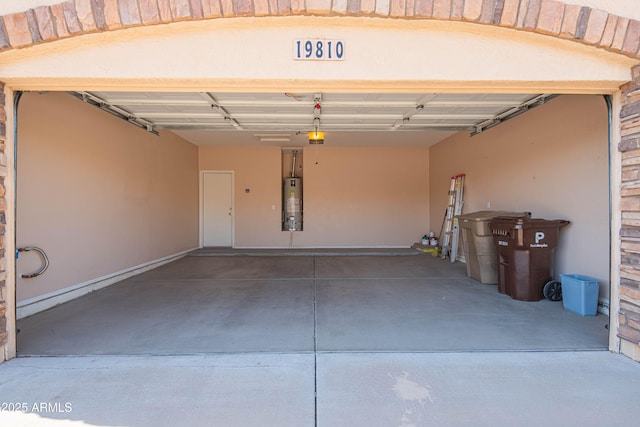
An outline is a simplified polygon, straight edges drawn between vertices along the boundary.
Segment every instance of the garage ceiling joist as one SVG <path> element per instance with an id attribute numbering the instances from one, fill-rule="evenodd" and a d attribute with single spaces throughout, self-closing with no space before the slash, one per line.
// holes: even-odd
<path id="1" fill-rule="evenodd" d="M 543 103 L 554 96 L 546 94 L 430 93 L 245 93 L 174 92 L 70 92 L 75 96 L 139 127 L 156 134 L 158 129 L 177 130 L 195 130 L 304 133 L 313 130 L 317 118 L 316 103 L 318 96 L 322 96 L 321 125 L 322 131 L 469 131 L 473 135 L 482 132 Z"/>

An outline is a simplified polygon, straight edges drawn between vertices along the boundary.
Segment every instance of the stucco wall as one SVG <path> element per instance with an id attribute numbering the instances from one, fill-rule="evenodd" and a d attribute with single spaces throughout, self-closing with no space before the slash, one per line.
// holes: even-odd
<path id="1" fill-rule="evenodd" d="M 293 247 L 356 247 L 360 246 L 407 247 L 414 243 L 427 231 L 428 222 L 429 166 L 429 149 L 424 147 L 303 147 L 303 186 L 304 230 L 293 234 Z M 281 231 L 282 181 L 281 149 L 277 147 L 201 147 L 200 152 L 200 170 L 235 170 L 235 247 L 289 247 L 291 234 Z M 244 192 L 247 187 L 251 193 Z"/>
<path id="2" fill-rule="evenodd" d="M 600 297 L 609 298 L 609 212 L 608 125 L 606 104 L 602 96 L 566 96 L 556 98 L 541 106 L 474 137 L 460 133 L 432 147 L 431 166 L 431 228 L 439 227 L 445 204 L 451 175 L 466 173 L 463 214 L 486 209 L 489 203 L 491 210 L 530 211 L 535 218 L 571 220 L 571 224 L 561 230 L 559 245 L 556 254 L 555 276 L 565 273 L 575 273 L 597 278 L 600 282 Z"/>
<path id="3" fill-rule="evenodd" d="M 190 249 L 198 245 L 197 211 L 198 201 L 197 147 L 168 132 L 155 136 L 63 93 L 28 93 L 22 97 L 19 109 L 18 152 L 17 246 L 40 246 L 48 253 L 51 264 L 44 276 L 33 279 L 19 279 L 17 286 L 18 301 L 49 293 Z M 30 273 L 39 266 L 38 256 L 30 253 L 21 255 L 17 263 L 18 273 Z"/>

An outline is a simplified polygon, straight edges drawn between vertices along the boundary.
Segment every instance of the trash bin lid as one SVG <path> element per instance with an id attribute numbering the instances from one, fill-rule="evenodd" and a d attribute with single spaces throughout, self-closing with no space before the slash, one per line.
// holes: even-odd
<path id="1" fill-rule="evenodd" d="M 550 220 L 539 218 L 517 217 L 500 216 L 494 218 L 492 221 L 492 228 L 499 228 L 506 225 L 510 228 L 518 229 L 541 228 L 539 227 L 548 228 L 561 228 L 571 223 L 567 220 Z"/>
<path id="2" fill-rule="evenodd" d="M 531 213 L 529 212 L 521 212 L 499 211 L 495 211 L 488 210 L 484 211 L 479 211 L 465 214 L 457 215 L 456 217 L 463 220 L 468 221 L 482 221 L 491 220 L 497 217 L 530 217 Z"/>
<path id="3" fill-rule="evenodd" d="M 549 220 L 537 218 L 528 218 L 498 217 L 491 221 L 491 228 L 496 244 L 502 246 L 511 246 L 515 248 L 533 249 L 534 250 L 542 249 L 546 250 L 555 248 L 557 245 L 560 227 L 561 228 L 571 223 L 565 220 Z"/>
<path id="4" fill-rule="evenodd" d="M 497 217 L 530 217 L 531 213 L 529 212 L 521 212 L 495 211 L 487 210 L 485 211 L 479 211 L 455 216 L 458 218 L 460 227 L 471 230 L 474 236 L 489 236 L 493 234 L 490 227 L 490 222 Z"/>

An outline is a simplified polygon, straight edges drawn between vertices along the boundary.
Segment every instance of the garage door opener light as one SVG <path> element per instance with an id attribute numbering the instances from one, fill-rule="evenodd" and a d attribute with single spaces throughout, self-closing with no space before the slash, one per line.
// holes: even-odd
<path id="1" fill-rule="evenodd" d="M 313 119 L 314 126 L 314 131 L 308 132 L 308 137 L 309 143 L 315 145 L 324 143 L 325 136 L 323 131 L 319 131 L 320 119 L 321 109 L 321 105 L 322 93 L 314 93 L 314 121 Z"/>
<path id="2" fill-rule="evenodd" d="M 325 132 L 316 130 L 308 133 L 308 137 L 310 145 L 311 144 L 324 144 Z"/>

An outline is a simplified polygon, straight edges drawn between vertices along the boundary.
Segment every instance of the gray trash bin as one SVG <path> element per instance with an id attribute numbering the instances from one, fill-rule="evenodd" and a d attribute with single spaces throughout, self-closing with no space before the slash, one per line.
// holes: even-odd
<path id="1" fill-rule="evenodd" d="M 462 232 L 462 241 L 468 276 L 484 284 L 498 284 L 498 260 L 492 232 L 490 225 L 492 220 L 497 217 L 505 216 L 514 217 L 530 217 L 530 212 L 486 211 L 479 211 L 457 216 L 459 228 Z"/>

